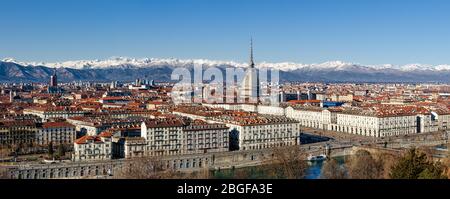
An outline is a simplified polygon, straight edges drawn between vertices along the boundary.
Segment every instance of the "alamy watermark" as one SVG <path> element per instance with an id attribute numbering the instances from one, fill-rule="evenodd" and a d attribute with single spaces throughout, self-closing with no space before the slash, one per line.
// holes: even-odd
<path id="1" fill-rule="evenodd" d="M 246 68 L 230 67 L 226 68 L 210 67 L 204 67 L 200 64 L 195 64 L 192 71 L 186 68 L 177 68 L 172 71 L 171 80 L 178 81 L 172 89 L 171 95 L 172 99 L 175 104 L 190 103 L 216 103 L 220 104 L 225 103 L 229 104 L 236 103 L 261 103 L 273 105 L 278 105 L 280 89 L 279 80 L 279 69 L 270 68 L 272 69 L 262 68 L 257 69 L 250 67 Z"/>

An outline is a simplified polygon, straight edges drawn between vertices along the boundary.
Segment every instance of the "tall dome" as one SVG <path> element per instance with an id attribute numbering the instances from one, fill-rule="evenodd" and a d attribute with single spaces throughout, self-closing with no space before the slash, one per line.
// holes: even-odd
<path id="1" fill-rule="evenodd" d="M 253 56 L 253 43 L 251 39 L 250 44 L 250 55 L 249 68 L 247 68 L 245 76 L 243 80 L 241 93 L 241 97 L 244 101 L 246 103 L 257 103 L 259 102 L 260 94 L 260 85 L 258 71 L 255 67 Z"/>

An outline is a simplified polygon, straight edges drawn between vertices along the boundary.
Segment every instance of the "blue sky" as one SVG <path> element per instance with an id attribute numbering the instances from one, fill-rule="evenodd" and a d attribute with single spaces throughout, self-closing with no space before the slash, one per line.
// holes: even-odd
<path id="1" fill-rule="evenodd" d="M 340 60 L 365 64 L 407 64 L 412 63 L 435 64 L 450 64 L 450 1 L 435 0 L 298 0 L 157 0 L 0 0 L 0 58 L 12 57 L 22 61 L 59 61 L 83 59 L 102 59 L 114 56 L 169 58 L 201 58 L 219 60 L 247 61 L 249 38 L 253 35 L 256 61 L 316 63 L 333 60 Z"/>

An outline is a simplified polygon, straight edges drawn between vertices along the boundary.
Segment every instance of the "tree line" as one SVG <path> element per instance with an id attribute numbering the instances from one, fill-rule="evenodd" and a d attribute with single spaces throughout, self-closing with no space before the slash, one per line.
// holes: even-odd
<path id="1" fill-rule="evenodd" d="M 321 177 L 325 179 L 448 179 L 450 176 L 450 162 L 448 158 L 443 159 L 439 161 L 434 161 L 432 151 L 425 149 L 419 149 L 413 148 L 400 155 L 381 153 L 372 154 L 365 150 L 359 150 L 352 156 L 344 164 L 340 164 L 337 160 L 331 159 L 326 161 L 322 169 Z"/>

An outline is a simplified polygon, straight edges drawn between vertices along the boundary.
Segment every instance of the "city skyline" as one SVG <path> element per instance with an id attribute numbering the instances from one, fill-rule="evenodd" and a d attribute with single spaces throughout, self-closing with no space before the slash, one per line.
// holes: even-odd
<path id="1" fill-rule="evenodd" d="M 450 179 L 450 58 L 447 54 L 450 50 L 449 3 L 442 0 L 422 1 L 418 0 L 376 1 L 346 0 L 221 0 L 128 0 L 86 0 L 68 1 L 46 0 L 1 0 L 0 25 L 3 29 L 0 39 L 0 179 L 155 179 L 159 185 L 124 187 L 122 183 L 117 189 L 107 182 L 108 188 L 95 187 L 90 183 L 84 188 L 73 188 L 60 194 L 58 186 L 49 186 L 52 194 L 46 194 L 40 189 L 27 192 L 63 196 L 73 190 L 96 190 L 139 190 L 146 194 L 189 197 L 242 196 L 272 197 L 281 192 L 303 197 L 306 190 L 317 195 L 324 194 L 306 186 L 289 183 L 228 181 L 223 183 L 190 183 L 195 179 L 220 180 L 293 179 L 301 181 L 311 179 Z M 332 189 L 319 185 L 320 190 L 347 193 L 364 187 L 341 184 L 350 190 L 340 189 L 334 181 Z M 366 184 L 385 196 L 387 188 Z M 400 186 L 391 184 L 387 187 L 398 191 Z M 166 184 L 166 179 L 179 179 Z"/>
<path id="2" fill-rule="evenodd" d="M 0 54 L 2 58 L 11 57 L 21 61 L 54 62 L 73 60 L 105 59 L 116 56 L 142 58 L 140 57 L 222 60 L 245 62 L 248 41 L 251 36 L 257 41 L 255 47 L 257 51 L 256 62 L 278 62 L 319 63 L 336 60 L 369 65 L 380 65 L 384 64 L 403 65 L 416 63 L 435 65 L 450 63 L 450 59 L 445 55 L 450 49 L 449 27 L 446 27 L 448 15 L 445 11 L 450 7 L 448 2 L 436 0 L 432 3 L 419 1 L 380 1 L 374 2 L 346 1 L 342 2 L 324 1 L 241 1 L 217 1 L 213 3 L 204 1 L 137 1 L 93 1 L 62 2 L 48 0 L 44 1 L 6 1 L 2 3 L 6 9 L 0 13 L 0 26 L 8 27 L 0 41 Z"/>

